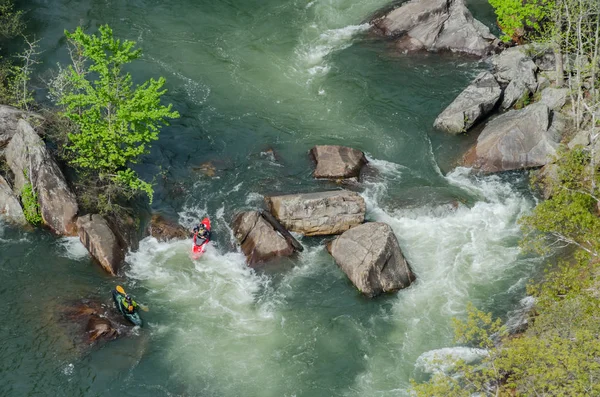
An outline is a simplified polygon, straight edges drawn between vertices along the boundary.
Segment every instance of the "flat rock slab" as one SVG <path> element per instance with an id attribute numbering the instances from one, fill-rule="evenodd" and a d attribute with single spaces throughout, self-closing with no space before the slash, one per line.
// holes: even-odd
<path id="1" fill-rule="evenodd" d="M 499 42 L 484 24 L 474 19 L 465 4 L 464 0 L 412 0 L 386 14 L 371 21 L 374 31 L 388 37 L 396 38 L 396 48 L 402 52 L 422 50 L 435 51 L 441 51 L 445 50 L 470 54 L 478 56 L 488 55 L 496 49 Z"/>
<path id="2" fill-rule="evenodd" d="M 17 131 L 6 148 L 5 152 L 6 160 L 15 177 L 15 192 L 20 192 L 27 181 L 25 177 L 25 171 L 38 196 L 43 223 L 56 233 L 62 235 L 74 235 L 76 231 L 75 218 L 78 211 L 78 207 L 75 196 L 67 185 L 65 178 L 55 161 L 46 148 L 45 144 L 27 121 L 20 119 L 17 126 Z"/>
<path id="3" fill-rule="evenodd" d="M 486 71 L 479 74 L 469 86 L 462 92 L 458 96 L 436 119 L 434 123 L 434 127 L 452 134 L 458 134 L 465 132 L 494 109 L 502 94 L 502 90 L 493 75 Z"/>
<path id="4" fill-rule="evenodd" d="M 78 218 L 77 223 L 78 231 L 80 239 L 83 244 L 88 250 L 94 259 L 110 274 L 114 276 L 119 269 L 124 259 L 124 254 L 115 235 L 104 218 L 101 215 L 95 214 L 93 215 L 86 215 Z"/>
<path id="5" fill-rule="evenodd" d="M 387 224 L 376 222 L 369 222 L 346 231 L 329 245 L 328 249 L 338 265 L 358 289 L 366 296 L 373 297 L 382 293 L 395 291 L 409 286 L 415 278 L 401 251 L 397 240 L 391 228 Z"/>
<path id="6" fill-rule="evenodd" d="M 311 149 L 310 154 L 315 160 L 317 165 L 313 175 L 316 178 L 327 178 L 331 179 L 346 178 L 358 178 L 362 167 L 367 163 L 366 157 L 362 151 L 348 147 L 332 145 L 317 145 Z"/>
<path id="7" fill-rule="evenodd" d="M 21 205 L 18 199 L 14 194 L 11 188 L 3 177 L 0 175 L 0 216 L 8 220 L 8 221 L 19 225 L 23 225 L 27 224 Z"/>
<path id="8" fill-rule="evenodd" d="M 278 257 L 284 257 L 292 255 L 294 251 L 293 246 L 282 236 L 274 229 L 272 225 L 263 218 L 257 210 L 239 213 L 233 220 L 232 226 L 236 239 L 241 246 L 242 251 L 246 256 L 248 265 L 253 266 L 267 262 Z"/>
<path id="9" fill-rule="evenodd" d="M 364 200 L 358 193 L 345 190 L 301 194 L 296 194 L 266 197 L 265 199 L 269 210 L 287 230 L 300 233 L 309 236 L 339 234 L 364 222 L 366 207 Z"/>
<path id="10" fill-rule="evenodd" d="M 473 167 L 486 172 L 495 172 L 522 169 L 542 166 L 550 162 L 566 129 L 565 120 L 557 113 L 553 115 L 550 109 L 544 103 L 536 103 L 519 110 L 512 110 L 499 116 L 488 123 L 478 138 L 476 145 L 468 151 L 464 158 L 464 165 Z"/>

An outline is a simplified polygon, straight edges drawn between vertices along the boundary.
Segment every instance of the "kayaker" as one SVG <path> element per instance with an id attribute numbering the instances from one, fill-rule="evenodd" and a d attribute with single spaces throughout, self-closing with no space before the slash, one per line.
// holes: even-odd
<path id="1" fill-rule="evenodd" d="M 138 308 L 138 304 L 132 299 L 130 295 L 126 294 L 122 301 L 122 302 L 125 309 L 126 310 L 130 313 L 134 313 L 137 309 Z"/>
<path id="2" fill-rule="evenodd" d="M 194 227 L 193 232 L 193 238 L 194 242 L 196 245 L 200 245 L 206 241 L 210 240 L 210 232 L 203 223 L 201 223 Z M 200 239 L 199 241 L 197 240 Z"/>

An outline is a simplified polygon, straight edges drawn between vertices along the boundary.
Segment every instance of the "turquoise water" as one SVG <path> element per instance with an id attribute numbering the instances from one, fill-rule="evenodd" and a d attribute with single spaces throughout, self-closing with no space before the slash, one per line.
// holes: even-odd
<path id="1" fill-rule="evenodd" d="M 474 138 L 446 136 L 431 129 L 434 118 L 485 65 L 471 59 L 448 54 L 418 54 L 408 57 L 392 53 L 390 45 L 367 35 L 365 23 L 369 15 L 387 4 L 384 0 L 274 1 L 104 1 L 34 0 L 26 2 L 32 35 L 41 38 L 42 56 L 41 75 L 48 78 L 56 63 L 68 60 L 62 31 L 81 25 L 93 30 L 101 23 L 111 24 L 117 36 L 138 41 L 145 54 L 130 70 L 139 81 L 158 75 L 167 77 L 168 99 L 183 116 L 166 129 L 137 170 L 149 179 L 157 175 L 154 209 L 188 226 L 206 215 L 213 220 L 215 242 L 199 262 L 189 259 L 189 242 L 160 243 L 146 238 L 117 279 L 108 278 L 90 259 L 76 239 L 57 238 L 43 231 L 21 231 L 0 224 L 0 316 L 8 326 L 0 326 L 0 395 L 263 396 L 406 396 L 409 379 L 427 377 L 417 358 L 430 350 L 453 346 L 450 318 L 463 315 L 467 301 L 503 317 L 518 306 L 526 282 L 539 265 L 519 252 L 516 219 L 534 205 L 522 174 L 477 177 L 453 165 Z M 359 190 L 368 204 L 367 219 L 390 223 L 419 280 L 407 290 L 370 301 L 360 296 L 323 248 L 321 239 L 301 238 L 306 252 L 257 272 L 246 267 L 228 226 L 236 211 L 261 207 L 263 195 L 339 188 L 331 182 L 311 180 L 312 165 L 307 153 L 314 144 L 346 144 L 367 152 L 372 170 Z M 128 337 L 93 349 L 82 347 L 63 315 L 64 308 L 83 298 L 97 298 L 110 305 L 110 289 L 118 281 L 151 309 L 143 315 L 148 325 Z M 491 26 L 490 9 L 478 2 L 473 8 Z M 216 169 L 213 177 L 197 169 L 209 161 Z"/>

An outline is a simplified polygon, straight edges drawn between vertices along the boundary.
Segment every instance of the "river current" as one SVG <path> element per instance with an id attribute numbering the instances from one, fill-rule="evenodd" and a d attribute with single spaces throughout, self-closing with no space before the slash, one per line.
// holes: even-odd
<path id="1" fill-rule="evenodd" d="M 540 261 L 525 256 L 519 248 L 518 217 L 530 211 L 534 203 L 523 173 L 479 177 L 455 165 L 457 160 L 473 141 L 473 136 L 448 136 L 432 129 L 433 119 L 486 64 L 452 54 L 395 54 L 389 44 L 369 36 L 365 22 L 377 10 L 388 5 L 387 0 L 79 0 L 27 0 L 19 4 L 28 11 L 29 34 L 41 40 L 40 76 L 45 77 L 68 59 L 63 31 L 81 25 L 90 31 L 107 22 L 118 37 L 137 41 L 145 55 L 129 69 L 137 81 L 159 76 L 167 77 L 168 100 L 182 115 L 167 128 L 137 169 L 148 181 L 155 177 L 155 200 L 151 208 L 188 226 L 206 215 L 212 219 L 215 241 L 199 262 L 190 260 L 188 242 L 160 243 L 150 237 L 142 241 L 138 251 L 129 254 L 123 272 L 114 280 L 93 263 L 77 238 L 58 238 L 43 230 L 25 231 L 0 223 L 0 395 L 177 396 L 406 396 L 410 378 L 427 379 L 427 366 L 418 358 L 433 350 L 454 346 L 450 318 L 463 316 L 468 302 L 504 318 L 519 305 L 528 279 L 538 271 Z M 358 190 L 367 202 L 367 220 L 389 223 L 418 279 L 409 289 L 370 300 L 360 296 L 323 247 L 323 239 L 300 238 L 306 250 L 294 259 L 256 271 L 247 268 L 228 225 L 239 210 L 261 208 L 264 195 L 338 189 L 335 183 L 313 180 L 308 150 L 315 144 L 344 144 L 367 152 L 371 170 Z M 129 337 L 87 350 L 75 343 L 61 316 L 63 309 L 81 298 L 97 298 L 110 305 L 110 290 L 119 282 L 139 300 L 149 306 L 145 326 Z M 491 11 L 485 1 L 472 1 L 472 12 L 492 27 Z M 38 89 L 38 98 L 44 101 L 45 91 Z"/>

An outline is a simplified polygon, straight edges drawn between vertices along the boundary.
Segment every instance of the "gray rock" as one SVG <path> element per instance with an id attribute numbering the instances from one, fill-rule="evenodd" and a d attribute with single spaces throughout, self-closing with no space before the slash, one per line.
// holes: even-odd
<path id="1" fill-rule="evenodd" d="M 6 146 L 10 140 L 14 135 L 16 133 L 18 121 L 22 118 L 26 117 L 27 113 L 15 108 L 8 106 L 0 105 L 0 149 Z"/>
<path id="2" fill-rule="evenodd" d="M 494 67 L 494 74 L 499 83 L 509 84 L 512 81 L 519 81 L 528 88 L 530 92 L 534 92 L 537 87 L 537 83 L 536 76 L 537 66 L 533 61 L 530 56 L 526 55 L 523 48 L 519 47 L 512 47 L 505 50 L 501 53 L 492 57 L 491 61 Z"/>
<path id="3" fill-rule="evenodd" d="M 359 177 L 361 168 L 368 162 L 363 152 L 352 148 L 342 146 L 330 145 L 318 145 L 312 148 L 310 152 L 317 164 L 313 176 L 316 178 L 328 178 L 330 179 Z"/>
<path id="4" fill-rule="evenodd" d="M 560 110 L 565 104 L 567 100 L 568 94 L 568 88 L 554 88 L 548 87 L 542 91 L 541 96 L 540 102 L 544 103 L 551 109 L 556 110 Z"/>
<path id="5" fill-rule="evenodd" d="M 76 231 L 75 218 L 78 211 L 78 207 L 75 196 L 68 187 L 64 177 L 58 166 L 46 148 L 44 143 L 27 121 L 21 119 L 18 123 L 17 131 L 6 148 L 5 152 L 6 160 L 15 177 L 15 191 L 20 192 L 26 182 L 24 172 L 26 172 L 38 196 L 43 222 L 57 234 L 66 235 L 74 235 Z"/>
<path id="6" fill-rule="evenodd" d="M 394 291 L 408 287 L 415 278 L 399 247 L 398 242 L 391 228 L 383 223 L 372 222 L 357 226 L 345 232 L 331 243 L 328 247 L 329 251 L 338 265 L 359 290 L 367 296 L 372 297 L 382 293 Z"/>
<path id="7" fill-rule="evenodd" d="M 238 214 L 234 219 L 232 226 L 236 238 L 241 247 L 242 251 L 246 255 L 248 264 L 251 266 L 267 262 L 277 257 L 285 257 L 293 254 L 294 249 L 290 243 L 283 237 L 256 211 L 250 211 Z"/>
<path id="8" fill-rule="evenodd" d="M 585 147 L 586 146 L 590 145 L 590 131 L 586 130 L 579 130 L 575 136 L 569 141 L 568 145 L 567 145 L 569 149 L 573 149 L 575 146 L 580 145 Z"/>
<path id="9" fill-rule="evenodd" d="M 553 191 L 552 186 L 558 182 L 559 175 L 558 174 L 558 165 L 553 163 L 549 163 L 542 167 L 536 174 L 537 181 L 536 185 L 544 199 L 551 199 Z"/>
<path id="10" fill-rule="evenodd" d="M 536 88 L 536 92 L 540 92 L 549 87 L 552 85 L 552 81 L 549 76 L 545 73 L 540 73 L 537 78 L 538 84 Z"/>
<path id="11" fill-rule="evenodd" d="M 427 50 L 432 51 L 448 50 L 482 56 L 487 55 L 496 49 L 498 42 L 497 38 L 491 34 L 487 27 L 473 18 L 466 6 L 464 0 L 412 0 L 386 14 L 371 21 L 374 31 L 386 36 L 397 38 L 396 48 L 401 51 Z"/>
<path id="12" fill-rule="evenodd" d="M 543 166 L 552 160 L 567 125 L 564 119 L 559 116 L 551 118 L 551 111 L 545 104 L 535 103 L 523 109 L 510 111 L 499 116 L 488 123 L 478 138 L 476 145 L 464 156 L 464 164 L 488 172 L 495 172 Z M 556 124 L 551 127 L 551 119 L 555 119 L 552 124 Z"/>
<path id="13" fill-rule="evenodd" d="M 11 188 L 3 177 L 0 175 L 0 216 L 2 216 L 11 222 L 16 224 L 23 225 L 27 224 L 21 205 L 18 199 L 14 194 Z"/>
<path id="14" fill-rule="evenodd" d="M 364 221 L 366 206 L 362 197 L 357 193 L 345 190 L 302 194 L 295 194 L 269 197 L 265 198 L 270 211 L 281 223 L 286 229 L 309 236 L 339 234 Z"/>
<path id="15" fill-rule="evenodd" d="M 512 80 L 504 90 L 503 100 L 501 105 L 501 109 L 505 110 L 509 109 L 514 106 L 516 102 L 531 92 L 529 90 L 522 81 L 518 80 Z"/>
<path id="16" fill-rule="evenodd" d="M 124 259 L 124 253 L 120 246 L 117 238 L 109 226 L 107 222 L 100 214 L 80 216 L 77 220 L 78 233 L 81 241 L 88 250 L 94 259 L 110 274 L 114 276 L 118 271 Z"/>
<path id="17" fill-rule="evenodd" d="M 478 121 L 487 115 L 496 105 L 502 93 L 502 91 L 492 74 L 486 71 L 479 74 L 471 84 L 462 92 L 458 96 L 436 119 L 434 123 L 434 127 L 452 134 L 458 134 L 466 131 Z"/>
<path id="18" fill-rule="evenodd" d="M 550 49 L 544 52 L 535 56 L 534 61 L 539 69 L 539 70 L 544 71 L 556 71 L 556 59 L 554 54 Z"/>

